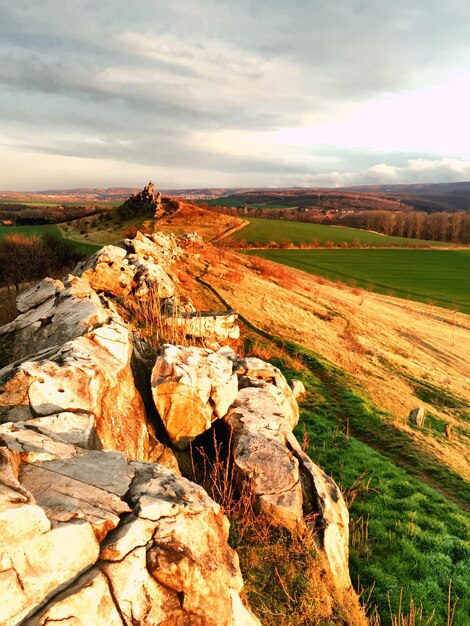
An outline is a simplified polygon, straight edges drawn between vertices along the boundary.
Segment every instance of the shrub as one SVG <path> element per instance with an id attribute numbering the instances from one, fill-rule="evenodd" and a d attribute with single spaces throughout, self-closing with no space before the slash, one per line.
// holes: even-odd
<path id="1" fill-rule="evenodd" d="M 84 257 L 79 253 L 68 243 L 48 233 L 41 237 L 37 235 L 27 236 L 18 233 L 14 233 L 4 237 L 0 244 L 0 284 L 14 286 L 17 292 L 23 282 L 44 278 L 46 276 L 54 276 L 65 273 Z"/>
<path id="2" fill-rule="evenodd" d="M 136 226 L 132 225 L 130 225 L 123 230 L 123 237 L 126 238 L 132 239 L 133 238 L 137 235 L 138 230 Z"/>

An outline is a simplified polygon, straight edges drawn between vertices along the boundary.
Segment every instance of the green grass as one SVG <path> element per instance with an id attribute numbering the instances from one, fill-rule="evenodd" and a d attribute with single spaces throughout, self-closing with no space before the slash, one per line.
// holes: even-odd
<path id="1" fill-rule="evenodd" d="M 437 305 L 470 313 L 470 250 L 383 250 L 375 249 L 339 250 L 259 250 L 248 252 L 270 260 L 337 281 L 339 280 L 378 292 Z"/>
<path id="2" fill-rule="evenodd" d="M 102 246 L 90 243 L 73 241 L 63 237 L 61 232 L 56 224 L 48 224 L 46 225 L 36 225 L 12 227 L 0 227 L 0 241 L 4 237 L 15 233 L 24 235 L 29 237 L 35 235 L 41 236 L 43 234 L 49 233 L 68 242 L 73 248 L 79 252 L 90 255 Z"/>
<path id="3" fill-rule="evenodd" d="M 470 503 L 470 488 L 465 481 L 415 449 L 411 440 L 388 424 L 391 417 L 375 408 L 368 398 L 364 397 L 347 375 L 309 351 L 298 346 L 286 344 L 290 352 L 301 356 L 307 366 L 300 373 L 283 369 L 287 377 L 301 378 L 309 391 L 301 406 L 301 418 L 296 431 L 297 437 L 302 440 L 305 428 L 309 438 L 308 455 L 337 481 L 350 503 L 351 529 L 350 569 L 353 585 L 372 590 L 370 604 L 378 606 L 383 626 L 389 626 L 389 598 L 394 614 L 398 611 L 400 592 L 403 588 L 404 607 L 409 606 L 409 597 L 413 598 L 415 605 L 423 607 L 423 620 L 431 617 L 430 626 L 439 626 L 447 623 L 447 596 L 449 582 L 452 578 L 452 603 L 458 599 L 453 626 L 470 626 L 470 516 L 463 510 L 428 484 L 434 484 L 450 495 L 455 494 L 464 499 L 463 507 Z M 424 626 L 427 621 L 417 621 L 416 626 Z"/>
<path id="4" fill-rule="evenodd" d="M 16 233 L 21 234 L 26 236 L 39 235 L 49 233 L 61 238 L 61 234 L 59 230 L 56 225 L 50 224 L 45 225 L 33 225 L 25 226 L 3 227 L 0 226 L 0 241 L 4 237 Z"/>
<path id="5" fill-rule="evenodd" d="M 66 237 L 70 237 L 79 241 L 83 240 L 85 245 L 93 246 L 93 251 L 104 245 L 112 244 L 123 238 L 125 230 L 131 226 L 141 228 L 146 221 L 153 219 L 153 213 L 151 212 L 133 217 L 122 221 L 113 210 L 110 214 L 103 214 L 105 219 L 101 222 L 101 215 L 85 218 L 91 224 L 86 236 L 80 233 L 80 224 L 81 220 L 74 220 L 60 225 Z"/>
<path id="6" fill-rule="evenodd" d="M 345 242 L 350 244 L 355 243 L 362 245 L 382 247 L 396 246 L 405 247 L 428 246 L 442 246 L 442 242 L 437 242 L 389 236 L 363 230 L 345 227 L 283 220 L 256 218 L 249 218 L 249 224 L 232 235 L 233 239 L 250 243 L 257 242 L 261 244 L 267 244 L 271 242 L 287 241 L 296 244 L 317 240 L 320 244 L 329 241 L 338 244 Z"/>

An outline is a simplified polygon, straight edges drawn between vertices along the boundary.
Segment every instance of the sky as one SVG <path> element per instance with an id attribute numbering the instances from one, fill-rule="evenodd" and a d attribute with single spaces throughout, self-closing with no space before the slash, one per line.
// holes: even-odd
<path id="1" fill-rule="evenodd" d="M 25 190 L 79 187 L 142 186 L 152 178 L 159 188 L 317 186 L 461 181 L 470 179 L 470 2 L 459 0 L 142 0 L 0 0 L 0 190 Z"/>

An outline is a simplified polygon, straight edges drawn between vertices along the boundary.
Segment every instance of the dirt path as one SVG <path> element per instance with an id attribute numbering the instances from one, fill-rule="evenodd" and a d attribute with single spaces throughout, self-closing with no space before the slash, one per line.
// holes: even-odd
<path id="1" fill-rule="evenodd" d="M 230 228 L 221 235 L 216 237 L 212 240 L 211 241 L 217 242 L 222 240 L 240 230 L 246 226 L 250 223 L 248 220 L 244 220 L 241 225 L 236 226 Z"/>

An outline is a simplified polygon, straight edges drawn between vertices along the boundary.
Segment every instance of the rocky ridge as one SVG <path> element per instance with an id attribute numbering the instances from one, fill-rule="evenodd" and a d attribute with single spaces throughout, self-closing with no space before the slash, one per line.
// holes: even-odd
<path id="1" fill-rule="evenodd" d="M 0 329 L 0 349 L 3 355 L 0 372 L 0 570 L 1 589 L 0 624 L 43 624 L 59 621 L 65 624 L 138 624 L 259 625 L 240 597 L 243 584 L 236 553 L 228 546 L 229 521 L 201 487 L 181 477 L 173 451 L 158 440 L 135 379 L 136 348 L 133 330 L 118 313 L 119 298 L 157 299 L 163 311 L 178 311 L 175 262 L 184 263 L 184 251 L 175 238 L 158 233 L 148 236 L 138 233 L 135 238 L 101 249 L 62 281 L 46 279 L 18 296 L 18 318 Z M 338 487 L 302 451 L 292 432 L 300 414 L 294 394 L 279 369 L 256 358 L 239 358 L 230 347 L 219 345 L 238 333 L 234 314 L 220 326 L 216 320 L 209 329 L 213 349 L 192 345 L 160 345 L 149 382 L 155 407 L 173 447 L 181 449 L 222 419 L 229 433 L 236 479 L 241 484 L 249 480 L 259 510 L 280 525 L 301 532 L 313 525 L 318 545 L 328 561 L 337 589 L 346 590 L 350 587 L 348 568 L 348 514 Z M 185 326 L 188 344 L 196 333 Z"/>

